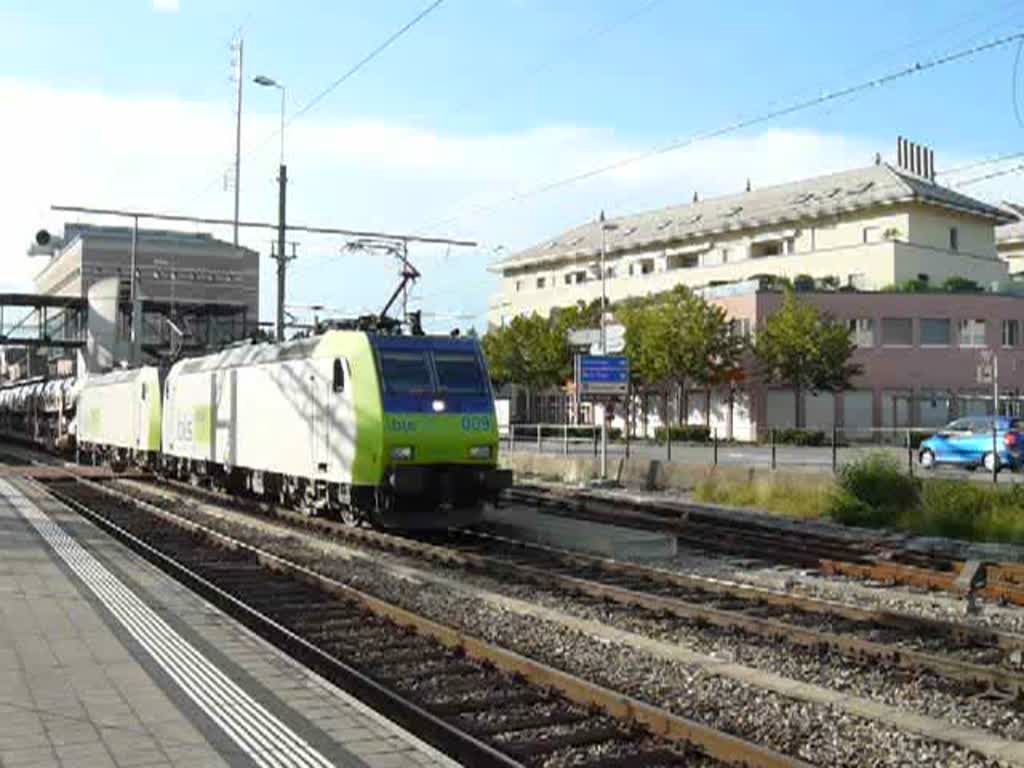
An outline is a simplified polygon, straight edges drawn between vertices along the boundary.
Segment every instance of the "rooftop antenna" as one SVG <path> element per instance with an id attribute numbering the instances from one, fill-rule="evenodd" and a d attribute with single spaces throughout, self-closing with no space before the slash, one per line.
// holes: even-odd
<path id="1" fill-rule="evenodd" d="M 234 195 L 233 243 L 236 248 L 239 242 L 240 186 L 241 132 L 242 103 L 243 83 L 243 66 L 244 36 L 243 38 L 241 27 L 231 45 L 232 57 L 232 78 L 236 86 L 236 111 L 235 144 L 234 181 L 233 185 Z"/>

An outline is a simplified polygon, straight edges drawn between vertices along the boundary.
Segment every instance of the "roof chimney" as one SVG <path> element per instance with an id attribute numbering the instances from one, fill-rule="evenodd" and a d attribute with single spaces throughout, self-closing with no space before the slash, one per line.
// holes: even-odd
<path id="1" fill-rule="evenodd" d="M 874 164 L 877 166 L 881 165 L 882 160 L 881 156 L 882 155 L 878 152 L 875 153 Z"/>
<path id="2" fill-rule="evenodd" d="M 897 167 L 903 170 L 930 181 L 934 181 L 934 151 L 927 147 L 910 141 L 902 137 L 897 137 Z"/>
<path id="3" fill-rule="evenodd" d="M 695 190 L 693 194 L 693 203 L 697 203 L 699 201 L 698 192 Z"/>
<path id="4" fill-rule="evenodd" d="M 748 177 L 746 181 L 746 191 L 749 192 L 751 191 L 751 181 L 749 177 Z"/>

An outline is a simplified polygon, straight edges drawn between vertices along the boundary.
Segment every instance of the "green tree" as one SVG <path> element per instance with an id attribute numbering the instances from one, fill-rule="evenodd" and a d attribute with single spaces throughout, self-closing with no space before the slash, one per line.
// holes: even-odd
<path id="1" fill-rule="evenodd" d="M 522 373 L 525 368 L 525 362 L 514 342 L 511 326 L 491 327 L 481 340 L 481 347 L 486 360 L 490 377 L 496 386 L 515 382 L 522 377 Z"/>
<path id="2" fill-rule="evenodd" d="M 851 331 L 843 324 L 821 314 L 811 305 L 798 301 L 792 292 L 786 292 L 781 309 L 769 318 L 757 336 L 754 352 L 761 374 L 767 381 L 787 385 L 793 390 L 795 398 L 795 423 L 801 427 L 800 406 L 801 395 L 806 392 L 814 394 L 821 391 L 840 391 L 849 387 L 851 379 L 862 371 L 861 365 L 849 362 L 856 347 L 851 340 Z"/>
<path id="3" fill-rule="evenodd" d="M 626 352 L 635 375 L 646 384 L 660 388 L 666 413 L 669 390 L 673 386 L 684 388 L 690 384 L 703 388 L 709 399 L 711 389 L 727 381 L 741 365 L 745 344 L 743 339 L 732 333 L 725 310 L 709 303 L 682 285 L 646 300 L 629 302 L 618 306 L 616 312 L 626 329 Z"/>
<path id="4" fill-rule="evenodd" d="M 518 316 L 505 326 L 488 330 L 481 343 L 491 377 L 495 384 L 516 384 L 526 388 L 532 411 L 533 396 L 537 391 L 560 385 L 571 376 L 572 358 L 565 334 L 557 322 L 534 313 L 529 316 Z"/>

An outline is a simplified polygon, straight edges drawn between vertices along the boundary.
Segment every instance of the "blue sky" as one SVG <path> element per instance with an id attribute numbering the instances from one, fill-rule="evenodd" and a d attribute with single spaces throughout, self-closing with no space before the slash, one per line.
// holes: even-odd
<path id="1" fill-rule="evenodd" d="M 988 40 L 1024 30 L 1024 2 L 737 2 L 522 0 L 446 0 L 436 11 L 287 130 L 291 215 L 297 220 L 344 226 L 429 231 L 479 239 L 481 247 L 471 251 L 421 249 L 413 252 L 425 275 L 417 293 L 436 326 L 480 324 L 494 280 L 484 269 L 494 246 L 516 249 L 579 223 L 603 206 L 616 213 L 686 201 L 696 187 L 706 195 L 739 190 L 748 176 L 761 185 L 867 163 L 876 150 L 892 156 L 897 134 L 932 145 L 940 168 L 1024 149 L 1024 132 L 1013 106 L 1015 45 L 1002 48 L 835 103 L 521 202 L 476 211 L 476 207 L 617 158 Z M 45 208 L 59 199 L 88 204 L 129 205 L 210 215 L 230 215 L 231 197 L 218 180 L 231 160 L 233 91 L 229 81 L 229 41 L 238 27 L 245 29 L 247 80 L 261 71 L 287 84 L 289 113 L 297 109 L 426 5 L 427 1 L 236 3 L 201 0 L 141 0 L 17 2 L 0 0 L 0 93 L 17 118 L 0 129 L 0 140 L 16 149 L 14 199 L 1 245 L 19 255 L 37 226 L 60 224 Z M 390 292 L 394 268 L 364 257 L 340 256 L 336 239 L 303 237 L 288 296 L 291 304 L 320 303 L 354 311 L 370 308 Z M 276 94 L 246 85 L 242 215 L 273 218 Z M 1010 175 L 969 189 L 989 199 L 1020 196 L 1020 176 Z M 0 277 L 22 290 L 36 263 Z M 264 275 L 264 316 L 272 306 L 270 262 Z M 1017 89 L 1024 111 L 1024 61 Z M 266 253 L 265 235 L 247 241 Z"/>

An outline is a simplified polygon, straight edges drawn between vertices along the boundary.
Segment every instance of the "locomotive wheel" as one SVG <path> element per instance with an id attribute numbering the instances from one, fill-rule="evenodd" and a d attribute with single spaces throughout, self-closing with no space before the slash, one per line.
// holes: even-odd
<path id="1" fill-rule="evenodd" d="M 339 511 L 339 518 L 344 525 L 351 527 L 359 527 L 364 521 L 364 515 L 358 510 L 349 505 L 344 505 Z"/>

